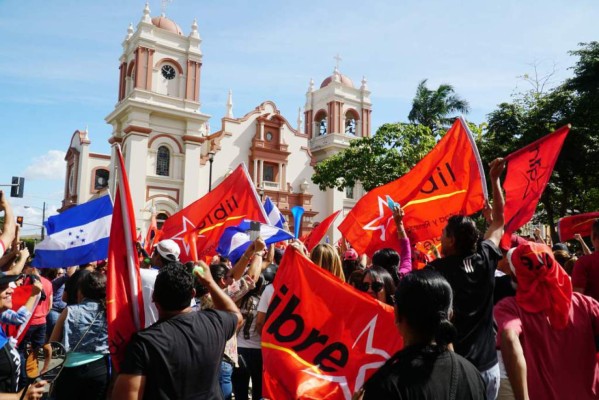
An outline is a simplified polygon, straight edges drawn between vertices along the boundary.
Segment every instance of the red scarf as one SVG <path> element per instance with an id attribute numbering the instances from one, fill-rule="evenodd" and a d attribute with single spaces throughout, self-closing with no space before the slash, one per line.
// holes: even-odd
<path id="1" fill-rule="evenodd" d="M 572 300 L 572 285 L 568 275 L 554 258 L 551 250 L 547 245 L 533 242 L 528 242 L 510 250 L 507 256 L 512 270 L 515 274 L 517 281 L 516 301 L 521 308 L 528 312 L 533 313 L 545 312 L 552 327 L 556 329 L 562 329 L 567 327 Z"/>

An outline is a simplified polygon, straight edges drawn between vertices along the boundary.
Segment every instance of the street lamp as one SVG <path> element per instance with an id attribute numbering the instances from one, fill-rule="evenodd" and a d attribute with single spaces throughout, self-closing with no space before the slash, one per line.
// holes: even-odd
<path id="1" fill-rule="evenodd" d="M 260 196 L 260 200 L 263 201 L 263 199 L 265 192 L 264 188 L 264 184 L 262 181 L 259 187 L 259 191 L 258 192 Z"/>
<path id="2" fill-rule="evenodd" d="M 41 240 L 44 240 L 45 236 L 45 229 L 44 224 L 46 209 L 46 202 L 43 202 L 43 208 L 38 207 L 34 206 L 24 206 L 25 209 L 32 208 L 38 209 L 42 211 L 42 215 L 41 234 Z"/>
<path id="3" fill-rule="evenodd" d="M 215 153 L 214 151 L 210 151 L 209 153 L 208 151 L 208 159 L 210 164 L 209 171 L 209 192 L 211 191 L 212 181 L 212 169 Z"/>

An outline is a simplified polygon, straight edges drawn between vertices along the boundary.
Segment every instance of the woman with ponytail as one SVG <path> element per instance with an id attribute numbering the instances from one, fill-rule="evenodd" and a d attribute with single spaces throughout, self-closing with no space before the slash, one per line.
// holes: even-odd
<path id="1" fill-rule="evenodd" d="M 468 361 L 448 348 L 456 336 L 456 330 L 450 321 L 452 312 L 452 290 L 448 282 L 439 274 L 430 270 L 420 270 L 409 273 L 400 281 L 395 294 L 395 308 L 396 324 L 400 333 L 404 339 L 404 348 L 389 359 L 372 377 L 364 386 L 364 399 L 486 399 L 485 386 L 478 370 Z"/>
<path id="2" fill-rule="evenodd" d="M 62 343 L 67 351 L 67 356 L 65 365 L 55 384 L 54 392 L 57 399 L 105 399 L 110 378 L 110 368 L 106 313 L 106 276 L 100 272 L 93 272 L 84 276 L 79 283 L 78 294 L 79 303 L 67 306 L 61 314 L 53 330 L 50 341 L 57 341 Z"/>

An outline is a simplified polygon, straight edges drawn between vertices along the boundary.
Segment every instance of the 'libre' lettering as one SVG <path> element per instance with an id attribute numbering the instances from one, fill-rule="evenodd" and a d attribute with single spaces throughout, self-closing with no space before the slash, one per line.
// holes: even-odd
<path id="1" fill-rule="evenodd" d="M 420 191 L 427 194 L 430 194 L 438 190 L 439 190 L 439 185 L 438 180 L 443 187 L 448 187 L 451 183 L 455 183 L 456 179 L 454 174 L 449 163 L 446 162 L 443 169 L 441 167 L 437 166 L 435 171 L 433 173 L 428 179 L 425 185 L 427 185 L 426 190 L 423 186 Z M 447 172 L 449 176 L 447 178 L 442 172 Z M 446 181 L 450 178 L 451 182 Z"/>
<path id="2" fill-rule="evenodd" d="M 219 204 L 219 206 L 215 209 L 203 219 L 201 223 L 197 226 L 197 230 L 201 230 L 207 227 L 215 224 L 219 221 L 226 219 L 229 215 L 229 213 L 233 213 L 239 206 L 236 200 L 234 195 L 227 199 L 226 199 Z"/>
<path id="3" fill-rule="evenodd" d="M 306 329 L 305 323 L 301 315 L 293 313 L 301 301 L 297 296 L 291 295 L 283 309 L 277 317 L 272 319 L 272 315 L 279 307 L 284 300 L 278 296 L 274 296 L 267 311 L 266 324 L 266 329 L 268 333 L 273 335 L 276 340 L 281 343 L 300 342 L 290 347 L 295 351 L 299 352 L 307 349 L 314 345 L 323 347 L 313 359 L 312 363 L 319 366 L 320 369 L 326 372 L 334 372 L 347 364 L 349 355 L 349 350 L 342 342 L 334 342 L 327 344 L 329 340 L 329 336 L 320 333 L 319 329 L 310 328 L 308 335 L 301 339 Z M 281 285 L 280 292 L 283 296 L 287 297 L 288 289 L 285 285 Z M 286 326 L 285 333 L 282 333 L 282 326 Z"/>

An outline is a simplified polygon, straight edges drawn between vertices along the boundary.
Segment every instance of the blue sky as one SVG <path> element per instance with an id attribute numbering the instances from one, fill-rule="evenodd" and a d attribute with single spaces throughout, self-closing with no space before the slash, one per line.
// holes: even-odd
<path id="1" fill-rule="evenodd" d="M 433 1 L 429 0 L 371 1 L 312 1 L 175 0 L 168 5 L 166 14 L 188 35 L 194 16 L 198 21 L 204 55 L 201 86 L 202 111 L 212 115 L 211 125 L 217 128 L 224 113 L 228 90 L 233 89 L 234 116 L 243 115 L 265 100 L 273 100 L 294 125 L 311 77 L 317 85 L 333 71 L 337 52 L 343 59 L 339 69 L 358 85 L 364 74 L 372 92 L 374 128 L 386 122 L 406 121 L 418 81 L 427 77 L 432 88 L 442 83 L 452 84 L 458 94 L 470 102 L 471 110 L 466 119 L 479 123 L 502 101 L 509 101 L 511 93 L 528 88 L 526 83 L 517 77 L 532 72 L 535 62 L 542 73 L 557 68 L 553 81 L 558 82 L 569 76 L 574 60 L 567 54 L 580 43 L 598 39 L 599 2 L 595 0 L 561 1 Z M 23 209 L 24 205 L 40 207 L 45 200 L 51 213 L 60 206 L 64 184 L 64 154 L 74 131 L 88 126 L 93 152 L 109 153 L 108 139 L 112 129 L 103 120 L 113 108 L 117 99 L 118 61 L 129 22 L 138 25 L 145 0 L 25 0 L 0 0 L 0 133 L 4 146 L 0 183 L 10 183 L 10 176 L 26 176 L 25 199 L 12 199 L 19 215 L 24 215 L 27 222 L 37 224 L 42 220 L 38 209 Z M 152 17 L 160 14 L 161 1 L 151 0 Z M 27 233 L 34 233 L 35 227 L 27 226 Z"/>

